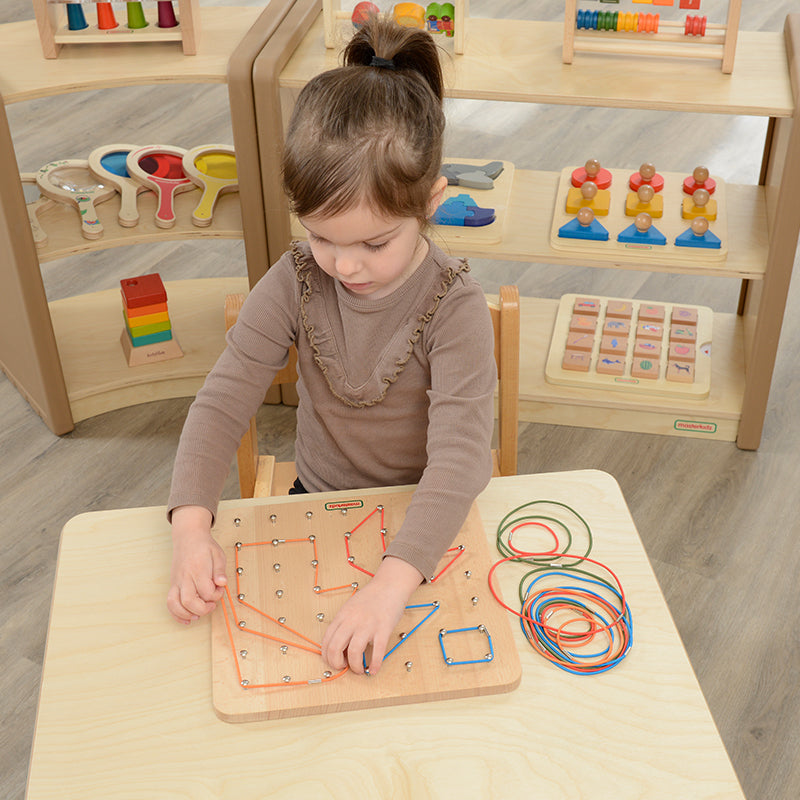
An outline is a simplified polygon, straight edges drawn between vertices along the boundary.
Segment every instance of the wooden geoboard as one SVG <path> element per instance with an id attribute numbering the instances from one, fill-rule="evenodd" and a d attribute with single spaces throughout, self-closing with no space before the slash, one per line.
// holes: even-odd
<path id="1" fill-rule="evenodd" d="M 345 600 L 367 582 L 404 517 L 413 490 L 405 488 L 371 493 L 309 495 L 306 501 L 279 499 L 275 503 L 220 510 L 214 533 L 227 555 L 229 592 L 212 615 L 213 706 L 219 718 L 229 722 L 246 722 L 513 691 L 520 682 L 521 666 L 508 615 L 488 591 L 488 573 L 492 563 L 484 527 L 474 505 L 452 548 L 439 563 L 435 579 L 417 589 L 389 645 L 390 650 L 377 676 L 329 672 L 318 651 L 326 627 Z"/>

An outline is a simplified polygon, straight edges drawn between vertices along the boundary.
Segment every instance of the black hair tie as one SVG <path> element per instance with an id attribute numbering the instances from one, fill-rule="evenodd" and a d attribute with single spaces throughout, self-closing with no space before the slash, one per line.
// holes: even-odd
<path id="1" fill-rule="evenodd" d="M 385 59 L 378 56 L 374 54 L 368 66 L 386 69 L 395 70 L 396 68 L 394 61 L 391 59 Z"/>

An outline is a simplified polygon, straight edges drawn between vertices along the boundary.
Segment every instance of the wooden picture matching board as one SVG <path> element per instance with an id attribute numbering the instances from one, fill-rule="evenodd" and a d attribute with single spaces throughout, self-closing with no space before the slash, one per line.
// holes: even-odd
<path id="1" fill-rule="evenodd" d="M 412 495 L 412 488 L 398 487 L 378 492 L 342 493 L 342 500 L 316 500 L 309 494 L 307 503 L 274 501 L 264 505 L 220 510 L 214 533 L 227 556 L 229 594 L 212 614 L 213 708 L 219 717 L 226 722 L 246 722 L 506 692 L 518 687 L 522 669 L 508 615 L 488 590 L 488 572 L 493 562 L 479 513 L 475 505 L 453 544 L 454 550 L 441 559 L 434 582 L 426 582 L 415 592 L 388 646 L 397 648 L 386 656 L 378 675 L 330 674 L 317 649 L 328 623 L 353 591 L 352 584 L 364 585 L 382 558 L 381 518 L 387 545 L 401 524 Z"/>

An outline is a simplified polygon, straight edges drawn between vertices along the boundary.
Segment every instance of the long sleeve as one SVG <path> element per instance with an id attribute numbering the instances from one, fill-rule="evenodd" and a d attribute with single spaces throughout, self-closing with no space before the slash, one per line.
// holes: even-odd
<path id="1" fill-rule="evenodd" d="M 269 270 L 246 299 L 236 324 L 226 335 L 227 345 L 191 406 L 178 444 L 168 505 L 168 514 L 179 505 L 198 505 L 208 508 L 215 516 L 218 502 L 236 450 L 250 419 L 259 407 L 276 372 L 286 364 L 288 349 L 296 333 L 296 281 L 291 260 L 285 256 Z"/>

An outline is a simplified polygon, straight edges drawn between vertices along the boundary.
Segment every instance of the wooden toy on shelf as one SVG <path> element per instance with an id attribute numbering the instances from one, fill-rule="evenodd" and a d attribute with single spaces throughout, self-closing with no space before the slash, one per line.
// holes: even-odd
<path id="1" fill-rule="evenodd" d="M 564 34 L 561 60 L 566 64 L 573 63 L 575 52 L 614 53 L 634 55 L 716 59 L 720 60 L 722 73 L 730 73 L 733 69 L 742 0 L 728 0 L 728 11 L 725 24 L 708 22 L 707 17 L 687 15 L 684 21 L 662 19 L 660 14 L 627 11 L 603 11 L 578 9 L 578 0 L 565 0 Z M 633 9 L 642 0 L 634 0 Z M 662 7 L 668 4 L 656 3 Z"/>
<path id="2" fill-rule="evenodd" d="M 123 227 L 135 227 L 139 221 L 139 214 L 137 206 L 137 195 L 148 190 L 147 186 L 131 178 L 128 172 L 126 164 L 127 155 L 132 151 L 138 149 L 139 145 L 123 144 L 118 143 L 98 147 L 89 154 L 88 165 L 90 172 L 105 185 L 113 186 L 120 195 L 120 209 L 118 213 L 118 223 Z"/>
<path id="3" fill-rule="evenodd" d="M 502 172 L 504 168 L 502 161 L 493 161 L 481 166 L 472 164 L 446 163 L 442 165 L 441 174 L 447 177 L 448 185 L 458 185 L 466 188 L 483 189 L 491 189 L 494 185 L 494 181 Z"/>
<path id="4" fill-rule="evenodd" d="M 172 0 L 160 0 L 156 3 L 146 0 L 155 9 L 145 8 L 140 0 L 126 3 L 127 24 L 121 25 L 116 19 L 110 2 L 94 0 L 80 0 L 79 4 L 73 0 L 32 0 L 44 58 L 56 59 L 63 44 L 105 43 L 181 42 L 184 55 L 196 55 L 199 32 L 199 0 L 174 0 L 178 5 L 178 14 L 176 18 Z M 81 4 L 96 6 L 97 16 L 96 24 L 89 24 Z"/>
<path id="5" fill-rule="evenodd" d="M 721 239 L 709 229 L 709 222 L 707 218 L 702 216 L 698 216 L 693 219 L 690 228 L 675 238 L 675 245 L 681 247 L 689 247 L 715 249 L 721 248 Z"/>
<path id="6" fill-rule="evenodd" d="M 636 191 L 629 192 L 627 197 L 625 211 L 626 216 L 635 216 L 640 213 L 647 213 L 654 218 L 660 218 L 663 214 L 663 195 L 656 193 L 652 185 L 647 183 L 642 183 Z"/>
<path id="7" fill-rule="evenodd" d="M 131 177 L 156 193 L 158 200 L 155 222 L 158 227 L 165 228 L 174 227 L 176 220 L 173 201 L 175 194 L 193 189 L 195 185 L 183 170 L 183 157 L 187 151 L 182 148 L 166 145 L 151 145 L 129 152 L 126 158 L 126 168 Z"/>
<path id="8" fill-rule="evenodd" d="M 691 196 L 683 199 L 681 214 L 684 219 L 693 219 L 697 217 L 704 217 L 711 222 L 717 219 L 717 201 L 711 198 L 710 193 L 705 189 L 696 189 Z"/>
<path id="9" fill-rule="evenodd" d="M 211 224 L 214 207 L 221 194 L 238 190 L 238 174 L 235 153 L 232 146 L 221 144 L 199 145 L 183 154 L 182 163 L 183 170 L 193 183 L 203 189 L 201 198 L 192 215 L 192 223 L 199 227 L 205 227 Z"/>
<path id="10" fill-rule="evenodd" d="M 461 194 L 455 197 L 448 198 L 438 207 L 433 216 L 433 223 L 441 225 L 480 227 L 493 223 L 495 219 L 495 209 L 480 207 L 470 195 Z"/>
<path id="11" fill-rule="evenodd" d="M 587 161 L 583 167 L 575 168 L 572 173 L 572 186 L 579 187 L 586 181 L 591 181 L 596 184 L 597 188 L 603 190 L 607 189 L 611 186 L 612 178 L 610 171 L 602 167 L 598 159 L 592 158 Z"/>
<path id="12" fill-rule="evenodd" d="M 116 192 L 115 187 L 103 185 L 96 180 L 89 170 L 87 159 L 68 159 L 48 163 L 38 170 L 36 180 L 42 194 L 55 201 L 75 206 L 79 212 L 82 236 L 91 240 L 100 238 L 103 234 L 103 227 L 96 215 L 94 204 L 111 198 Z"/>
<path id="13" fill-rule="evenodd" d="M 462 55 L 464 51 L 465 30 L 465 21 L 468 15 L 468 0 L 455 0 L 451 3 L 428 3 L 424 4 L 408 2 L 394 4 L 386 3 L 359 2 L 349 11 L 342 8 L 342 0 L 322 0 L 326 49 L 342 46 L 349 38 L 349 34 L 341 30 L 340 26 L 343 21 L 349 26 L 359 27 L 368 15 L 378 12 L 391 14 L 401 24 L 428 30 L 432 35 L 445 34 L 445 38 L 452 38 L 454 43 L 454 52 Z"/>
<path id="14" fill-rule="evenodd" d="M 633 224 L 618 234 L 617 240 L 622 243 L 635 245 L 639 244 L 648 246 L 655 245 L 666 245 L 666 237 L 654 226 L 652 217 L 646 213 L 639 213 L 635 218 Z"/>
<path id="15" fill-rule="evenodd" d="M 664 186 L 664 180 L 663 176 L 657 173 L 654 164 L 650 162 L 645 162 L 640 167 L 638 171 L 632 174 L 629 180 L 629 187 L 634 193 L 643 185 L 650 185 L 655 192 L 660 192 Z"/>
<path id="16" fill-rule="evenodd" d="M 586 180 L 578 187 L 571 187 L 567 195 L 566 208 L 567 213 L 576 214 L 582 208 L 590 208 L 597 216 L 604 216 L 609 213 L 610 205 L 610 193 L 608 189 L 600 190 L 592 180 Z"/>
<path id="17" fill-rule="evenodd" d="M 38 219 L 39 212 L 44 210 L 53 205 L 55 201 L 42 194 L 38 188 L 38 184 L 36 178 L 36 173 L 20 173 L 20 181 L 24 190 L 26 185 L 31 185 L 37 187 L 36 195 L 29 201 L 26 192 L 26 207 L 28 218 L 30 223 L 34 241 L 37 248 L 42 248 L 46 246 L 48 242 L 48 236 L 46 232 L 42 227 Z"/>
<path id="18" fill-rule="evenodd" d="M 687 194 L 692 196 L 697 189 L 705 189 L 710 195 L 713 194 L 716 188 L 716 181 L 710 177 L 708 168 L 704 166 L 698 166 L 693 171 L 692 175 L 685 178 L 683 182 L 683 191 Z"/>
<path id="19" fill-rule="evenodd" d="M 574 218 L 559 228 L 558 232 L 558 236 L 562 238 L 591 240 L 600 241 L 607 241 L 609 238 L 608 230 L 600 223 L 595 219 L 595 215 L 591 208 L 586 207 L 580 209 Z"/>
<path id="20" fill-rule="evenodd" d="M 124 327 L 120 339 L 129 366 L 139 366 L 182 357 L 183 353 L 173 333 L 168 310 L 166 290 L 158 272 L 120 280 L 123 308 Z"/>

